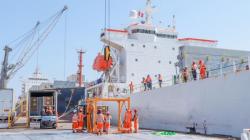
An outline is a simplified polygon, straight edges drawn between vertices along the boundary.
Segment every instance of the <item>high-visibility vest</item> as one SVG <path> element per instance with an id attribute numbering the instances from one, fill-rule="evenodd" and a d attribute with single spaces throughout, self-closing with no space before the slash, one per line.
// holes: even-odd
<path id="1" fill-rule="evenodd" d="M 98 114 L 97 117 L 96 122 L 99 123 L 103 123 L 104 122 L 104 118 L 103 114 Z"/>
<path id="2" fill-rule="evenodd" d="M 147 76 L 146 82 L 152 82 L 152 80 L 150 76 L 148 78 Z"/>
<path id="3" fill-rule="evenodd" d="M 197 65 L 196 64 L 192 64 L 192 70 L 196 70 L 197 69 Z"/>
<path id="4" fill-rule="evenodd" d="M 161 80 L 162 82 L 162 77 L 163 76 L 159 75 L 158 80 Z"/>
<path id="5" fill-rule="evenodd" d="M 72 122 L 78 122 L 78 118 L 77 114 L 74 114 L 72 118 Z"/>

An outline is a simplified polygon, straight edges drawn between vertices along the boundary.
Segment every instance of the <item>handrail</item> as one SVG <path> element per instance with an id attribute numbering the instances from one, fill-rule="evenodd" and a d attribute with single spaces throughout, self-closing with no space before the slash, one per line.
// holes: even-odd
<path id="1" fill-rule="evenodd" d="M 221 66 L 220 68 L 212 68 L 208 70 L 207 69 L 208 77 L 205 78 L 212 78 L 217 77 L 224 76 L 230 73 L 241 72 L 239 71 L 246 70 L 246 66 L 250 67 L 249 66 L 249 62 L 248 61 L 244 61 L 239 63 L 231 65 L 223 66 L 222 67 L 222 63 L 216 66 Z M 162 87 L 170 86 L 178 84 L 185 83 L 181 78 L 182 78 L 182 74 L 178 74 L 171 77 L 164 78 L 162 79 L 167 79 L 162 81 Z M 144 90 L 144 86 L 141 82 L 141 84 L 138 84 L 134 85 L 134 93 L 137 92 L 142 92 Z M 158 81 L 154 81 L 152 84 L 152 88 L 155 89 L 155 88 L 159 88 L 159 83 Z M 187 82 L 192 81 L 194 81 L 192 76 L 192 72 L 190 70 L 189 72 L 189 77 Z M 199 78 L 200 72 L 197 72 L 197 78 L 198 76 L 197 80 L 203 80 Z M 213 71 L 221 71 L 216 74 L 211 74 L 211 72 L 215 72 Z M 226 71 L 227 68 L 233 68 L 233 70 Z M 237 66 L 239 66 L 241 67 L 237 69 Z M 126 89 L 129 91 L 130 91 L 129 88 Z M 128 93 L 132 94 L 130 92 Z M 198 71 L 198 69 L 196 70 Z"/>

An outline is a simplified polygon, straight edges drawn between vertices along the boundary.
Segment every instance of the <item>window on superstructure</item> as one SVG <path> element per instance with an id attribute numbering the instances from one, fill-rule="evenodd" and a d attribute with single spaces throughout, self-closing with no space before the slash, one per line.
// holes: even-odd
<path id="1" fill-rule="evenodd" d="M 135 61 L 138 62 L 138 59 L 136 57 Z"/>
<path id="2" fill-rule="evenodd" d="M 143 45 L 143 48 L 147 47 L 145 46 L 147 45 Z"/>
<path id="3" fill-rule="evenodd" d="M 133 33 L 141 33 L 150 34 L 154 34 L 157 33 L 153 30 L 137 29 L 133 29 L 132 32 Z"/>
<path id="4" fill-rule="evenodd" d="M 135 44 L 131 44 L 132 48 L 134 45 Z"/>
<path id="5" fill-rule="evenodd" d="M 161 60 L 159 60 L 158 63 L 161 63 Z"/>
<path id="6" fill-rule="evenodd" d="M 135 76 L 135 74 L 133 73 L 130 74 L 133 76 Z"/>
<path id="7" fill-rule="evenodd" d="M 175 47 L 173 47 L 172 50 L 175 51 Z"/>
<path id="8" fill-rule="evenodd" d="M 157 49 L 157 46 L 154 46 L 155 49 Z"/>
<path id="9" fill-rule="evenodd" d="M 172 64 L 171 60 L 170 62 L 169 60 L 169 64 Z"/>

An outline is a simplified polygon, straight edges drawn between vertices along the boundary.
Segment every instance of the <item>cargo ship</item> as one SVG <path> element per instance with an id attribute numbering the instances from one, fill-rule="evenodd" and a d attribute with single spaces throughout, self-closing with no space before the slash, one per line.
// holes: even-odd
<path id="1" fill-rule="evenodd" d="M 232 50 L 218 47 L 218 40 L 213 40 L 188 37 L 186 38 L 178 38 L 178 33 L 175 24 L 175 17 L 173 17 L 173 25 L 166 27 L 154 25 L 152 20 L 154 8 L 152 4 L 151 0 L 147 0 L 145 11 L 141 12 L 134 10 L 130 12 L 131 16 L 142 19 L 140 22 L 133 23 L 122 29 L 114 29 L 108 28 L 101 32 L 100 40 L 105 44 L 105 55 L 99 54 L 94 63 L 93 68 L 102 73 L 101 79 L 91 82 L 86 88 L 86 97 L 91 98 L 98 97 L 102 98 L 119 97 L 130 97 L 133 109 L 139 110 L 139 120 L 141 128 L 187 132 L 191 132 L 209 135 L 227 135 L 239 137 L 243 129 L 250 126 L 250 111 L 248 111 L 250 94 L 248 94 L 250 79 L 250 73 L 249 69 L 250 59 L 250 51 Z M 206 66 L 206 78 L 199 77 L 199 70 L 197 70 L 197 80 L 194 80 L 191 73 L 189 74 L 188 81 L 183 82 L 182 75 L 183 68 L 187 68 L 191 72 L 191 66 L 194 61 L 198 66 L 199 61 L 203 61 Z M 142 78 L 148 75 L 152 77 L 152 90 L 145 90 L 142 82 Z M 111 104 L 103 103 L 100 105 L 107 105 L 113 117 L 113 123 L 117 121 L 116 115 L 117 111 L 116 104 Z M 159 73 L 163 80 L 161 88 L 158 83 L 158 77 Z M 133 90 L 128 86 L 133 83 Z M 125 111 L 126 107 L 124 104 L 123 108 Z"/>

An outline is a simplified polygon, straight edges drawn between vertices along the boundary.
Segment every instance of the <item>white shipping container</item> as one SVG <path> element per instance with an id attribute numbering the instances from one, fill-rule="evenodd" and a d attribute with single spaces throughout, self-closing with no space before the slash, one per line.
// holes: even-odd
<path id="1" fill-rule="evenodd" d="M 0 120 L 7 120 L 8 118 L 8 116 L 13 107 L 13 89 L 0 89 Z"/>

